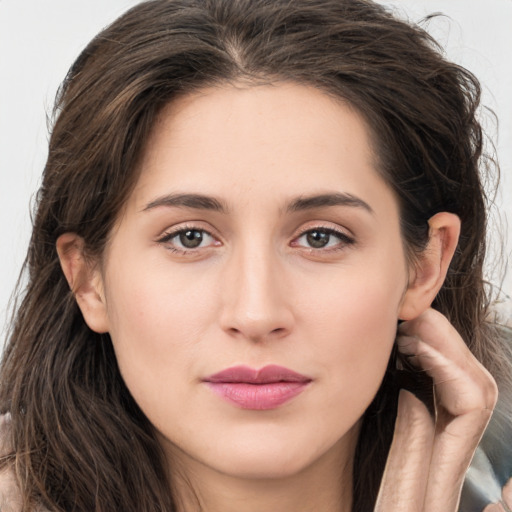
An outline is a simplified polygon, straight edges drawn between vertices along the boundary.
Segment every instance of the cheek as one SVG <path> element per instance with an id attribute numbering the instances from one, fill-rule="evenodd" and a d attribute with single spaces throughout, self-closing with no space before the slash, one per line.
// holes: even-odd
<path id="1" fill-rule="evenodd" d="M 198 276 L 205 275 L 205 271 L 196 271 L 191 267 L 176 270 L 164 257 L 154 261 L 143 256 L 138 258 L 125 259 L 110 270 L 106 288 L 109 318 L 111 325 L 111 334 L 120 340 L 125 339 L 121 332 L 129 338 L 147 338 L 149 344 L 160 343 L 186 345 L 192 339 L 197 340 L 197 335 L 201 328 L 201 320 L 213 303 L 206 279 L 199 280 Z M 156 339 L 151 333 L 161 333 Z M 181 333 L 177 338 L 176 333 Z"/>
<path id="2" fill-rule="evenodd" d="M 144 408 L 159 407 L 158 399 L 162 389 L 185 389 L 195 374 L 193 368 L 204 346 L 214 313 L 215 300 L 212 296 L 212 287 L 201 286 L 194 283 L 193 276 L 183 272 L 173 276 L 166 265 L 138 265 L 133 262 L 125 261 L 109 274 L 106 290 L 109 312 L 110 332 L 121 373 L 134 398 Z"/>
<path id="3" fill-rule="evenodd" d="M 337 396 L 344 396 L 343 412 L 338 408 L 340 415 L 350 407 L 360 415 L 373 398 L 379 387 L 385 372 L 396 334 L 399 306 L 405 285 L 403 272 L 391 265 L 388 272 L 367 270 L 339 273 L 339 287 L 331 285 L 323 287 L 324 291 L 310 298 L 307 315 L 312 319 L 316 319 L 315 323 L 310 323 L 309 339 L 316 335 L 317 344 L 313 358 L 323 354 L 322 364 L 324 373 L 334 384 L 336 391 L 332 396 L 335 404 Z"/>
<path id="4" fill-rule="evenodd" d="M 347 344 L 347 348 L 357 350 L 367 348 L 379 340 L 395 334 L 399 307 L 405 288 L 405 272 L 396 264 L 373 266 L 369 263 L 342 269 L 324 277 L 325 282 L 315 284 L 307 283 L 303 286 L 310 290 L 319 290 L 314 294 L 308 294 L 302 307 L 307 314 L 318 318 L 323 332 L 327 330 L 332 338 L 337 332 L 341 339 L 353 340 L 353 343 Z"/>

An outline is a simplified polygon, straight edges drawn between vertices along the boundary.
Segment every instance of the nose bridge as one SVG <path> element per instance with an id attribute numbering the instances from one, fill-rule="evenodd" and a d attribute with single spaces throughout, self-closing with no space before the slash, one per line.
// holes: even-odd
<path id="1" fill-rule="evenodd" d="M 269 239 L 259 241 L 254 238 L 250 237 L 233 249 L 231 261 L 226 265 L 224 280 L 224 298 L 221 319 L 223 329 L 255 341 L 262 340 L 269 336 L 281 336 L 290 331 L 293 317 L 286 298 L 286 285 L 283 271 L 279 256 L 273 247 Z"/>

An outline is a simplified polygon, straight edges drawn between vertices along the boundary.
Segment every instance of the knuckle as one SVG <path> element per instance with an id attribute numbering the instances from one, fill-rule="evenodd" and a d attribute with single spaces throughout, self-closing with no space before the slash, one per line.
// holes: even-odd
<path id="1" fill-rule="evenodd" d="M 491 378 L 487 380 L 486 384 L 483 390 L 485 403 L 487 408 L 492 410 L 496 405 L 498 398 L 499 394 L 498 387 L 495 380 L 491 376 Z"/>

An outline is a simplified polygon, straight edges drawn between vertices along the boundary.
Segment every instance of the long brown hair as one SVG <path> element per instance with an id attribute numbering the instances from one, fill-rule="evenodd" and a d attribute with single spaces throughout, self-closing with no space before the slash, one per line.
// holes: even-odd
<path id="1" fill-rule="evenodd" d="M 12 414 L 12 452 L 2 463 L 13 465 L 27 512 L 38 502 L 52 510 L 66 512 L 175 511 L 164 459 L 151 426 L 122 382 L 109 336 L 97 334 L 87 327 L 60 268 L 55 246 L 57 236 L 71 231 L 83 238 L 89 256 L 100 258 L 113 225 L 138 176 L 138 162 L 155 119 L 162 107 L 177 97 L 214 84 L 243 80 L 249 83 L 273 83 L 285 80 L 310 85 L 348 102 L 362 114 L 371 130 L 380 172 L 395 191 L 400 207 L 404 244 L 411 259 L 424 248 L 428 238 L 427 220 L 438 211 L 455 212 L 462 220 L 462 235 L 445 283 L 433 305 L 452 321 L 475 355 L 499 378 L 506 378 L 506 368 L 500 365 L 502 346 L 484 321 L 488 310 L 482 272 L 485 251 L 486 201 L 479 168 L 488 167 L 482 156 L 482 132 L 475 116 L 481 94 L 478 81 L 466 70 L 444 60 L 434 41 L 421 28 L 396 19 L 382 7 L 364 0 L 154 0 L 140 3 L 97 36 L 77 59 L 60 89 L 43 181 L 38 194 L 33 229 L 26 265 L 28 282 L 14 320 L 1 369 L 0 410 Z M 393 430 L 397 393 L 392 361 L 377 397 L 364 415 L 354 469 L 354 511 L 363 512 L 373 509 Z"/>

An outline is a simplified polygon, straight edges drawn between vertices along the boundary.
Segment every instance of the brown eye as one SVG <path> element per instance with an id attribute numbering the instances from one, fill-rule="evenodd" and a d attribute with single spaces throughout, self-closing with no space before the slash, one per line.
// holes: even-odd
<path id="1" fill-rule="evenodd" d="M 317 250 L 325 249 L 328 250 L 335 250 L 344 248 L 355 243 L 354 239 L 342 232 L 331 228 L 315 228 L 303 232 L 292 245 Z"/>
<path id="2" fill-rule="evenodd" d="M 203 232 L 196 230 L 187 230 L 179 234 L 179 239 L 184 248 L 190 249 L 197 248 L 202 243 L 203 239 Z"/>
<path id="3" fill-rule="evenodd" d="M 324 231 L 315 230 L 308 233 L 307 232 L 306 239 L 309 245 L 314 248 L 322 248 L 328 244 L 330 240 L 331 234 Z"/>
<path id="4" fill-rule="evenodd" d="M 197 228 L 186 228 L 186 227 L 166 234 L 157 241 L 162 244 L 167 248 L 174 252 L 181 253 L 185 253 L 202 249 L 216 245 L 220 245 L 218 241 L 208 232 L 205 230 Z"/>

